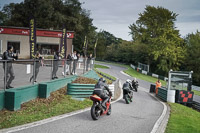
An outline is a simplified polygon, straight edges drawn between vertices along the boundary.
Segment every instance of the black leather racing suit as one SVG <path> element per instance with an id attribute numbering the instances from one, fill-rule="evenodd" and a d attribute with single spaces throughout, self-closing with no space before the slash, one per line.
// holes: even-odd
<path id="1" fill-rule="evenodd" d="M 95 94 L 102 98 L 103 100 L 102 105 L 106 110 L 106 106 L 105 103 L 109 100 L 109 96 L 108 95 L 104 93 L 104 87 L 109 93 L 110 91 L 107 85 L 107 84 L 102 81 L 98 81 L 98 82 L 95 86 L 93 94 Z"/>
<path id="2" fill-rule="evenodd" d="M 126 93 L 127 95 L 130 91 L 131 90 L 133 89 L 130 83 L 125 82 L 123 85 L 123 89 L 122 87 L 123 91 L 123 97 Z"/>
<path id="3" fill-rule="evenodd" d="M 3 63 L 3 66 L 4 72 L 6 68 L 7 73 L 6 74 L 6 85 L 9 86 L 10 86 L 11 82 L 13 81 L 15 77 L 13 68 L 12 64 L 12 60 L 13 62 L 15 58 L 16 60 L 18 57 L 13 55 L 13 52 L 11 52 L 7 50 L 7 52 L 6 50 L 3 54 L 3 60 L 7 60 L 7 67 L 5 68 L 5 63 Z M 11 77 L 8 76 L 9 74 L 10 76 Z"/>

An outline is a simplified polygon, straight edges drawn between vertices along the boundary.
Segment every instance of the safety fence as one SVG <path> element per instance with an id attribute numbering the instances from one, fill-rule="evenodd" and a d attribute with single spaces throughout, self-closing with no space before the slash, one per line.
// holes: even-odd
<path id="1" fill-rule="evenodd" d="M 199 111 L 200 111 L 200 103 L 195 101 L 193 101 L 192 106 L 193 108 Z"/>
<path id="2" fill-rule="evenodd" d="M 95 70 L 96 72 L 97 73 L 102 76 L 106 78 L 107 79 L 112 80 L 110 81 L 114 81 L 116 80 L 112 78 L 99 71 Z"/>
<path id="3" fill-rule="evenodd" d="M 146 75 L 150 76 L 161 79 L 162 80 L 167 81 L 168 79 L 169 78 L 156 74 L 143 70 L 140 68 L 131 64 L 130 66 L 138 72 L 143 74 Z"/>
<path id="4" fill-rule="evenodd" d="M 61 59 L 63 60 L 44 59 L 38 60 L 40 59 L 24 60 L 18 60 L 14 61 L 0 60 L 0 91 L 8 89 L 13 87 L 16 88 L 33 84 L 50 81 L 61 78 L 66 77 L 68 77 L 72 75 L 79 75 L 84 74 L 90 70 L 92 70 L 94 66 L 94 59 L 80 58 L 82 59 L 77 60 L 73 60 Z"/>
<path id="5" fill-rule="evenodd" d="M 16 88 L 8 89 L 4 90 L 6 91 L 1 90 L 0 93 L 0 109 L 1 111 L 4 107 L 5 108 L 12 111 L 15 110 L 17 110 L 21 108 L 21 104 L 22 104 L 36 98 L 47 98 L 49 97 L 51 92 L 55 91 L 63 87 L 64 87 L 73 81 L 79 76 L 76 75 L 72 75 L 67 77 L 53 80 L 53 81 L 42 82 L 42 83 L 26 86 Z M 81 76 L 91 78 L 97 78 L 98 75 L 92 70 L 91 70 L 86 73 L 81 75 Z M 70 84 L 69 85 L 70 87 Z"/>

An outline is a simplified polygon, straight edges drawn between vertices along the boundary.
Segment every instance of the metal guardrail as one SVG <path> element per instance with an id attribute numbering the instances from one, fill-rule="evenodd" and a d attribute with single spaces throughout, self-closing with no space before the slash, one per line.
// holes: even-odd
<path id="1" fill-rule="evenodd" d="M 90 61 L 85 58 L 79 58 L 79 60 L 74 60 L 76 61 L 64 59 L 55 60 L 53 59 L 41 59 L 39 64 L 40 64 L 39 68 L 35 68 L 38 66 L 38 60 L 33 59 L 23 60 L 19 59 L 14 61 L 2 60 L 0 60 L 0 90 L 4 90 L 5 91 L 7 87 L 7 82 L 9 77 L 10 79 L 11 75 L 7 72 L 9 70 L 8 65 L 8 63 L 12 63 L 12 68 L 14 71 L 14 76 L 11 82 L 11 86 L 15 87 L 20 87 L 37 83 L 49 81 L 56 79 L 52 77 L 60 78 L 67 77 L 70 75 L 80 75 L 84 74 L 88 71 L 93 69 L 94 67 L 94 59 L 91 59 Z M 75 70 L 76 72 L 73 71 L 74 66 L 74 62 L 76 64 L 75 66 Z M 58 70 L 55 70 L 55 76 L 53 76 L 54 70 L 54 68 Z M 4 76 L 4 75 L 8 75 L 9 76 Z M 57 68 L 54 67 L 56 66 Z"/>
<path id="2" fill-rule="evenodd" d="M 195 101 L 193 101 L 192 106 L 193 108 L 199 111 L 200 111 L 200 103 Z"/>
<path id="3" fill-rule="evenodd" d="M 116 81 L 110 77 L 109 77 L 102 73 L 98 71 L 96 71 L 98 74 L 112 81 Z"/>

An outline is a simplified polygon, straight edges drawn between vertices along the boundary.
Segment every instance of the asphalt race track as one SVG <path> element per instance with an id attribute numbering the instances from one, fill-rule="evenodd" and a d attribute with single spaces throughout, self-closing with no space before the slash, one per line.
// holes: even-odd
<path id="1" fill-rule="evenodd" d="M 122 99 L 112 104 L 112 112 L 110 116 L 104 116 L 100 118 L 100 119 L 96 121 L 92 120 L 90 113 L 90 110 L 67 117 L 56 120 L 46 123 L 35 126 L 28 127 L 17 130 L 11 130 L 8 132 L 31 133 L 149 133 L 153 130 L 154 125 L 159 118 L 163 111 L 163 105 L 153 97 L 147 93 L 150 87 L 150 83 L 138 79 L 139 83 L 139 87 L 138 92 L 134 92 L 133 101 L 130 105 L 124 103 L 126 102 Z M 103 72 L 105 72 L 120 79 L 123 84 L 127 78 L 134 79 L 121 73 L 125 68 L 117 66 L 109 65 L 111 69 L 99 69 Z"/>

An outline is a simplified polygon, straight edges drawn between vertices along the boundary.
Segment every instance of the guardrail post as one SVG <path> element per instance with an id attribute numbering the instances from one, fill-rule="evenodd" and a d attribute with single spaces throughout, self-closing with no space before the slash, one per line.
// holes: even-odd
<path id="1" fill-rule="evenodd" d="M 52 67 L 53 67 L 54 60 L 52 58 L 51 62 L 51 66 L 50 64 L 51 69 L 50 78 L 51 81 L 53 77 L 53 71 Z"/>
<path id="2" fill-rule="evenodd" d="M 86 65 L 85 61 L 86 63 L 86 58 L 84 58 L 83 61 L 83 75 L 85 72 L 85 63 Z"/>
<path id="3" fill-rule="evenodd" d="M 64 77 L 66 77 L 66 59 L 64 59 Z"/>
<path id="4" fill-rule="evenodd" d="M 6 90 L 7 82 L 7 61 L 5 61 L 4 66 L 4 92 Z"/>
<path id="5" fill-rule="evenodd" d="M 34 84 L 35 78 L 35 73 L 36 67 L 35 69 L 36 65 L 36 60 L 34 58 L 33 65 L 33 75 L 32 84 Z"/>

